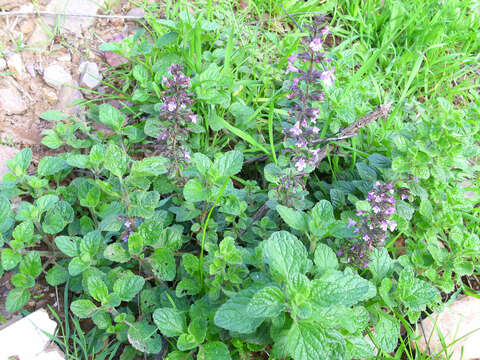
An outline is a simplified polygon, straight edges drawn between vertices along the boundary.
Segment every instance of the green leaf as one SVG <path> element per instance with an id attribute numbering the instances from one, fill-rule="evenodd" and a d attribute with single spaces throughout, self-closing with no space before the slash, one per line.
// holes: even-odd
<path id="1" fill-rule="evenodd" d="M 401 200 L 396 202 L 396 209 L 399 216 L 408 221 L 412 219 L 415 209 L 408 203 L 404 201 Z"/>
<path id="2" fill-rule="evenodd" d="M 90 317 L 97 311 L 97 307 L 96 306 L 92 301 L 84 299 L 80 299 L 82 300 L 77 300 L 72 302 L 70 308 L 71 310 L 74 314 L 75 315 L 80 318 L 86 318 Z"/>
<path id="3" fill-rule="evenodd" d="M 57 135 L 58 134 L 52 133 L 48 135 L 43 137 L 41 141 L 43 143 L 42 144 L 51 149 L 56 149 L 63 145 L 62 139 Z"/>
<path id="4" fill-rule="evenodd" d="M 272 234 L 268 240 L 264 241 L 261 245 L 263 252 L 264 261 L 268 264 L 272 270 L 280 274 L 283 279 L 288 279 L 294 275 L 299 274 L 303 274 L 307 272 L 311 266 L 311 262 L 308 258 L 306 249 L 302 242 L 293 235 L 285 231 L 280 231 Z"/>
<path id="5" fill-rule="evenodd" d="M 147 69 L 142 65 L 138 64 L 134 66 L 132 70 L 132 74 L 133 76 L 139 83 L 144 84 L 149 80 L 149 73 Z"/>
<path id="6" fill-rule="evenodd" d="M 86 234 L 80 241 L 79 249 L 81 255 L 88 254 L 92 257 L 97 256 L 103 245 L 103 238 L 101 232 L 97 230 L 93 230 Z"/>
<path id="7" fill-rule="evenodd" d="M 338 260 L 336 255 L 334 251 L 328 246 L 322 243 L 318 243 L 315 251 L 314 258 L 315 267 L 320 274 L 328 270 L 332 269 L 334 270 L 338 268 Z"/>
<path id="8" fill-rule="evenodd" d="M 160 331 L 164 336 L 171 337 L 180 335 L 186 331 L 186 323 L 185 314 L 177 309 L 171 308 L 159 308 L 154 311 L 153 316 L 153 320 L 156 325 Z"/>
<path id="9" fill-rule="evenodd" d="M 128 165 L 128 157 L 126 153 L 118 146 L 112 143 L 110 143 L 107 148 L 105 157 L 104 166 L 108 170 L 114 175 L 118 177 L 122 177 L 126 173 Z"/>
<path id="10" fill-rule="evenodd" d="M 16 274 L 12 276 L 10 280 L 13 285 L 17 288 L 25 288 L 25 289 L 33 287 L 35 284 L 35 279 L 30 276 L 31 275 L 26 275 L 22 273 L 16 273 Z"/>
<path id="11" fill-rule="evenodd" d="M 340 351 L 344 350 L 344 344 L 340 341 L 342 340 L 341 336 L 334 337 L 335 330 L 330 329 L 328 333 L 314 324 L 303 322 L 294 322 L 288 333 L 287 345 L 294 360 L 308 360 L 331 359 L 340 358 L 334 355 L 336 354 L 341 355 Z"/>
<path id="12" fill-rule="evenodd" d="M 108 295 L 108 289 L 104 281 L 98 276 L 89 276 L 87 282 L 87 288 L 90 295 L 96 300 L 103 303 L 106 299 Z"/>
<path id="13" fill-rule="evenodd" d="M 277 205 L 276 209 L 280 216 L 285 222 L 288 225 L 292 228 L 296 230 L 303 231 L 308 231 L 308 219 L 307 215 L 303 212 L 299 210 L 295 210 L 281 205 Z"/>
<path id="14" fill-rule="evenodd" d="M 59 236 L 55 238 L 55 243 L 59 250 L 66 255 L 70 257 L 74 257 L 79 255 L 79 253 L 78 244 L 74 241 L 73 241 L 71 237 L 67 236 Z"/>
<path id="15" fill-rule="evenodd" d="M 70 168 L 70 167 L 65 160 L 59 157 L 45 156 L 40 161 L 38 165 L 38 170 L 37 172 L 39 176 L 49 176 L 54 175 L 62 171 Z"/>
<path id="16" fill-rule="evenodd" d="M 374 349 L 370 343 L 362 337 L 356 336 L 358 337 L 350 337 L 346 338 L 347 344 L 347 348 L 352 358 L 357 359 L 370 359 L 374 357 Z"/>
<path id="17" fill-rule="evenodd" d="M 27 170 L 31 163 L 33 154 L 31 148 L 24 148 L 16 154 L 14 158 L 6 161 L 8 168 L 13 171 L 16 176 L 20 176 L 25 175 Z"/>
<path id="18" fill-rule="evenodd" d="M 15 239 L 16 240 L 23 243 L 29 243 L 33 236 L 34 228 L 33 223 L 30 221 L 25 221 L 16 226 L 12 234 Z"/>
<path id="19" fill-rule="evenodd" d="M 390 270 L 393 264 L 393 261 L 385 248 L 383 248 L 380 250 L 373 248 L 370 255 L 369 269 L 373 276 L 374 281 L 378 283 L 385 277 L 386 277 Z"/>
<path id="20" fill-rule="evenodd" d="M 253 296 L 259 289 L 258 287 L 251 287 L 241 291 L 221 305 L 214 317 L 214 323 L 219 327 L 244 334 L 249 334 L 254 332 L 261 324 L 265 318 L 259 317 L 254 317 L 246 310 Z"/>
<path id="21" fill-rule="evenodd" d="M 227 176 L 229 177 L 235 175 L 241 171 L 243 164 L 243 154 L 239 151 L 233 150 L 227 152 L 223 154 L 215 160 L 212 169 L 216 170 L 217 176 Z"/>
<path id="22" fill-rule="evenodd" d="M 120 278 L 116 280 L 113 286 L 114 292 L 119 296 L 122 301 L 131 301 L 135 295 L 137 295 L 143 288 L 145 283 L 145 279 L 141 276 L 135 275 L 129 275 Z"/>
<path id="23" fill-rule="evenodd" d="M 130 193 L 131 206 L 130 207 L 128 213 L 130 217 L 141 217 L 147 219 L 151 218 L 154 214 L 155 210 L 159 203 L 160 197 L 159 193 L 156 191 L 151 191 L 147 192 L 143 191 L 136 192 Z"/>
<path id="24" fill-rule="evenodd" d="M 192 162 L 200 173 L 205 176 L 206 175 L 213 164 L 209 157 L 201 153 L 194 153 L 192 157 Z"/>
<path id="25" fill-rule="evenodd" d="M 50 110 L 41 114 L 39 117 L 44 120 L 49 121 L 60 121 L 64 120 L 68 118 L 68 115 L 62 112 L 55 110 Z"/>
<path id="26" fill-rule="evenodd" d="M 184 333 L 180 335 L 177 341 L 177 348 L 182 351 L 186 351 L 189 350 L 194 349 L 200 345 L 200 344 L 195 338 L 193 335 Z"/>
<path id="27" fill-rule="evenodd" d="M 433 212 L 433 208 L 431 202 L 426 198 L 422 198 L 420 203 L 419 210 L 420 214 L 424 216 L 424 217 L 431 218 Z"/>
<path id="28" fill-rule="evenodd" d="M 190 202 L 197 202 L 207 200 L 210 196 L 210 191 L 202 182 L 197 179 L 190 179 L 185 185 L 183 190 L 183 194 L 186 200 Z"/>
<path id="29" fill-rule="evenodd" d="M 50 269 L 48 271 L 46 277 L 45 277 L 48 284 L 52 286 L 56 286 L 60 285 L 64 283 L 68 280 L 69 275 L 66 269 L 63 268 L 56 265 L 55 265 Z"/>
<path id="30" fill-rule="evenodd" d="M 98 166 L 99 165 L 104 162 L 105 156 L 105 147 L 101 144 L 96 144 L 91 147 L 89 157 L 90 162 L 94 165 Z"/>
<path id="31" fill-rule="evenodd" d="M 36 205 L 39 212 L 42 213 L 46 211 L 51 209 L 59 200 L 58 196 L 50 194 L 48 194 L 38 198 L 35 202 Z"/>
<path id="32" fill-rule="evenodd" d="M 398 297 L 410 310 L 419 311 L 424 311 L 426 307 L 436 301 L 440 300 L 440 292 L 432 285 L 423 280 L 416 278 L 414 271 L 411 267 L 408 267 L 403 269 L 399 276 L 398 287 L 396 293 Z"/>
<path id="33" fill-rule="evenodd" d="M 284 295 L 281 290 L 276 287 L 270 286 L 262 289 L 255 294 L 252 298 L 247 308 L 247 312 L 253 317 L 261 317 L 259 318 L 271 317 L 269 318 L 275 317 L 281 313 L 285 308 L 285 299 Z"/>
<path id="34" fill-rule="evenodd" d="M 132 167 L 130 175 L 133 177 L 159 176 L 168 172 L 167 166 L 168 164 L 168 159 L 163 157 L 158 156 L 156 157 L 152 157 L 146 158 L 140 161 L 135 161 L 132 165 Z"/>
<path id="35" fill-rule="evenodd" d="M 62 231 L 65 227 L 69 223 L 73 222 L 75 213 L 73 209 L 69 203 L 65 201 L 58 201 L 48 210 L 44 218 L 42 225 L 44 232 L 48 234 L 56 234 Z"/>
<path id="36" fill-rule="evenodd" d="M 66 157 L 66 161 L 69 166 L 84 169 L 86 169 L 90 167 L 89 156 L 81 154 L 77 154 L 69 153 Z"/>
<path id="37" fill-rule="evenodd" d="M 131 345 L 136 349 L 142 352 L 156 354 L 160 352 L 162 348 L 162 342 L 161 338 L 157 332 L 155 326 L 151 325 L 146 322 L 137 322 L 129 328 L 127 337 Z"/>
<path id="38" fill-rule="evenodd" d="M 20 261 L 21 261 L 22 257 L 19 253 L 14 253 L 13 249 L 5 248 L 2 251 L 1 263 L 4 270 L 10 270 L 16 267 Z"/>
<path id="39" fill-rule="evenodd" d="M 115 130 L 116 132 L 120 131 L 125 120 L 124 115 L 117 109 L 109 104 L 105 103 L 99 106 L 99 121 Z"/>
<path id="40" fill-rule="evenodd" d="M 42 273 L 42 265 L 40 256 L 38 252 L 36 251 L 30 251 L 25 255 L 24 255 L 21 262 L 20 261 L 20 266 L 19 268 L 22 273 L 27 274 L 33 277 L 34 278 L 38 276 Z"/>
<path id="41" fill-rule="evenodd" d="M 219 341 L 212 341 L 214 342 L 209 342 L 201 346 L 199 352 L 197 356 L 197 360 L 231 360 L 231 356 L 228 348 L 226 344 Z"/>
<path id="42" fill-rule="evenodd" d="M 138 233 L 133 233 L 129 236 L 128 241 L 128 245 L 129 253 L 132 255 L 140 255 L 143 249 L 144 241 L 143 237 Z"/>
<path id="43" fill-rule="evenodd" d="M 5 304 L 5 308 L 7 312 L 14 312 L 19 310 L 27 303 L 30 298 L 30 293 L 27 289 L 21 288 L 15 288 L 8 293 Z"/>
<path id="44" fill-rule="evenodd" d="M 327 233 L 330 226 L 335 221 L 332 204 L 326 200 L 322 200 L 317 203 L 311 211 L 311 219 L 309 225 L 310 229 L 314 235 L 321 237 Z"/>
<path id="45" fill-rule="evenodd" d="M 174 256 L 172 250 L 165 248 L 157 248 L 154 252 L 150 257 L 149 262 L 156 277 L 163 281 L 171 281 L 175 278 L 176 272 L 176 265 Z"/>
<path id="46" fill-rule="evenodd" d="M 74 257 L 70 262 L 68 266 L 68 270 L 71 276 L 75 276 L 80 274 L 90 266 L 90 263 L 82 261 L 79 257 Z"/>
<path id="47" fill-rule="evenodd" d="M 385 314 L 381 314 L 378 322 L 375 327 L 375 334 L 376 342 L 380 348 L 382 350 L 387 353 L 393 352 L 397 346 L 399 335 L 400 337 L 400 325 L 398 321 L 389 315 Z"/>
<path id="48" fill-rule="evenodd" d="M 312 281 L 312 298 L 314 302 L 320 306 L 342 305 L 349 306 L 357 304 L 358 302 L 368 300 L 376 295 L 376 288 L 372 283 L 356 274 L 353 274 L 345 272 L 343 273 L 338 271 L 325 278 L 316 279 Z"/>
<path id="49" fill-rule="evenodd" d="M 109 245 L 108 245 L 104 251 L 104 257 L 109 260 L 112 261 L 120 263 L 126 263 L 129 259 L 130 261 L 130 255 L 126 249 L 119 243 L 114 243 Z"/>
<path id="50" fill-rule="evenodd" d="M 357 162 L 356 165 L 357 170 L 361 179 L 364 180 L 371 182 L 375 182 L 377 179 L 377 174 L 375 170 L 366 164 L 362 162 Z"/>

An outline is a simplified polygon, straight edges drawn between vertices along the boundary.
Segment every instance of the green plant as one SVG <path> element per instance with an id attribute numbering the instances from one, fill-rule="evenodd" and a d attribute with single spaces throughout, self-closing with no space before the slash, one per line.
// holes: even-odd
<path id="1" fill-rule="evenodd" d="M 69 298 L 76 336 L 69 345 L 65 339 L 70 333 L 67 308 L 62 333 L 64 350 L 89 358 L 100 349 L 92 339 L 96 337 L 107 343 L 102 356 L 110 356 L 122 347 L 122 359 L 161 354 L 168 359 L 288 359 L 299 360 L 373 358 L 373 346 L 365 339 L 368 335 L 383 358 L 413 356 L 400 332 L 401 324 L 409 331 L 425 312 L 441 309 L 440 289 L 450 293 L 454 286 L 470 291 L 462 282 L 462 275 L 472 274 L 479 254 L 475 200 L 464 201 L 458 181 L 475 181 L 471 159 L 478 154 L 478 106 L 456 111 L 440 98 L 433 111 L 416 104 L 393 128 L 388 120 L 357 131 L 352 139 L 335 137 L 346 126 L 352 126 L 379 101 L 375 78 L 360 79 L 370 63 L 357 67 L 356 52 L 344 45 L 322 50 L 317 35 L 305 42 L 315 53 L 326 50 L 336 68 L 337 85 L 323 87 L 324 102 L 310 97 L 299 112 L 296 102 L 283 98 L 292 90 L 292 81 L 285 77 L 285 68 L 296 66 L 294 55 L 304 34 L 294 31 L 276 44 L 278 53 L 265 61 L 263 52 L 279 37 L 266 30 L 247 43 L 246 34 L 257 33 L 259 25 L 239 24 L 208 3 L 205 12 L 192 13 L 168 5 L 165 19 L 158 19 L 147 8 L 145 28 L 120 41 L 103 44 L 100 49 L 124 56 L 130 62 L 112 69 L 105 82 L 115 93 L 102 97 L 102 104 L 90 103 L 85 122 L 53 110 L 40 116 L 53 124 L 41 142 L 59 153 L 41 159 L 36 169 L 31 168 L 32 152 L 26 148 L 7 164 L 12 172 L 4 176 L 0 191 L 1 272 L 12 271 L 13 290 L 7 295 L 7 311 L 20 310 L 30 297 L 30 289 L 43 275 L 50 286 L 65 286 L 65 302 Z M 312 111 L 318 108 L 319 139 L 307 139 L 322 156 L 305 171 L 294 141 L 284 138 L 283 125 L 309 127 L 300 123 Z M 294 90 L 303 92 L 319 78 L 331 85 L 332 73 L 325 69 Z M 90 318 L 96 326 L 86 338 L 82 335 L 77 318 Z M 304 74 L 316 72 L 317 62 L 311 61 Z M 399 249 L 395 241 L 406 238 L 406 249 Z M 108 131 L 96 131 L 98 123 L 108 126 Z"/>

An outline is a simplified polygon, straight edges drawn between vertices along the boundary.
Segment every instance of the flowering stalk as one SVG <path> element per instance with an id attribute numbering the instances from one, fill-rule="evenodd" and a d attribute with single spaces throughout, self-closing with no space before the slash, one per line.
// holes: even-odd
<path id="1" fill-rule="evenodd" d="M 368 267 L 368 253 L 374 248 L 381 248 L 385 245 L 385 241 L 389 232 L 393 232 L 397 228 L 397 223 L 390 218 L 396 213 L 393 183 L 382 184 L 378 181 L 372 190 L 368 193 L 367 200 L 369 202 L 371 210 L 367 211 L 357 210 L 355 219 L 349 218 L 348 228 L 353 228 L 357 237 L 351 238 L 349 244 L 345 245 L 337 254 L 339 256 L 344 256 L 347 263 L 354 263 L 364 267 Z M 399 192 L 403 200 L 408 195 L 402 188 Z"/>
<path id="2" fill-rule="evenodd" d="M 157 139 L 162 155 L 168 157 L 172 162 L 172 168 L 171 175 L 175 174 L 180 168 L 180 162 L 182 162 L 190 160 L 190 154 L 185 147 L 180 144 L 182 140 L 187 139 L 190 129 L 188 124 L 196 124 L 198 119 L 196 114 L 194 114 L 191 108 L 193 104 L 193 96 L 189 89 L 191 85 L 190 78 L 184 74 L 184 68 L 180 65 L 176 64 L 172 64 L 169 69 L 169 76 L 163 76 L 162 83 L 165 90 L 161 99 L 162 103 L 160 117 L 163 122 L 161 129 L 161 133 Z"/>
<path id="3" fill-rule="evenodd" d="M 287 147 L 293 154 L 292 160 L 297 171 L 304 172 L 309 166 L 312 170 L 317 166 L 320 160 L 320 148 L 314 146 L 320 132 L 319 124 L 317 123 L 320 109 L 313 104 L 324 100 L 324 92 L 321 87 L 329 87 L 335 82 L 334 66 L 328 67 L 331 59 L 325 57 L 323 50 L 323 43 L 329 32 L 328 24 L 324 26 L 324 17 L 315 17 L 313 25 L 307 27 L 310 33 L 301 40 L 305 48 L 304 52 L 290 56 L 288 62 L 287 74 L 291 73 L 298 74 L 293 80 L 290 93 L 286 97 L 293 102 L 293 107 L 288 111 L 293 124 L 289 129 L 283 130 L 287 137 Z"/>

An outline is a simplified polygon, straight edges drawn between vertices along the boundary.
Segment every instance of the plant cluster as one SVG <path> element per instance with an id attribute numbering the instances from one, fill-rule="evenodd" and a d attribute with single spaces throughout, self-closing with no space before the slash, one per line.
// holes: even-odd
<path id="1" fill-rule="evenodd" d="M 459 182 L 469 178 L 476 169 L 469 161 L 479 151 L 476 142 L 478 107 L 453 111 L 444 100 L 438 100 L 445 109 L 435 117 L 417 117 L 401 131 L 389 131 L 386 145 L 363 149 L 354 139 L 349 152 L 343 148 L 319 162 L 315 157 L 332 136 L 355 120 L 357 107 L 346 99 L 348 94 L 361 90 L 342 88 L 342 64 L 348 69 L 348 55 L 340 51 L 331 58 L 321 46 L 329 31 L 324 18 L 314 18 L 309 34 L 302 37 L 303 51 L 284 59 L 282 68 L 269 67 L 282 81 L 272 81 L 247 69 L 261 66 L 240 46 L 235 45 L 235 28 L 224 31 L 227 24 L 183 13 L 160 20 L 147 12 L 148 35 L 144 29 L 120 42 L 102 44 L 102 50 L 119 52 L 131 61 L 121 70 L 124 88 L 115 87 L 124 106 L 120 110 L 107 102 L 91 106 L 85 122 L 52 110 L 41 115 L 55 126 L 45 132 L 43 144 L 59 152 L 54 156 L 44 156 L 34 168 L 31 149 L 23 149 L 7 164 L 11 172 L 4 176 L 0 189 L 0 275 L 11 270 L 13 287 L 6 299 L 7 311 L 19 311 L 31 298 L 30 289 L 39 281 L 64 288 L 71 312 L 79 319 L 90 318 L 95 326 L 95 336 L 109 344 L 108 353 L 118 351 L 122 360 L 159 357 L 171 360 L 206 359 L 284 359 L 301 360 L 373 358 L 375 349 L 385 355 L 395 351 L 401 338 L 401 325 L 414 324 L 427 312 L 441 308 L 440 290 L 451 292 L 465 274 L 471 274 L 480 249 L 478 235 L 457 226 L 473 220 L 474 200 L 465 201 Z M 394 244 L 401 235 L 407 240 L 401 254 Z M 108 134 L 96 131 L 96 122 L 110 127 Z M 285 80 L 285 67 L 296 76 L 293 80 Z M 93 345 L 83 352 L 101 351 Z M 85 344 L 85 336 L 74 341 Z"/>

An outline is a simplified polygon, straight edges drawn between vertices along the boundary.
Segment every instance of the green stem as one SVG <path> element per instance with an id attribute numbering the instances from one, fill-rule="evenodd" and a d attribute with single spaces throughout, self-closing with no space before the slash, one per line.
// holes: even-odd
<path id="1" fill-rule="evenodd" d="M 200 278 L 201 282 L 202 288 L 204 287 L 203 276 L 203 266 L 204 250 L 206 235 L 206 231 L 212 213 L 225 189 L 228 182 L 229 178 L 227 178 L 224 183 L 216 199 L 207 216 L 207 218 L 204 224 L 202 236 L 201 249 L 199 265 Z"/>

